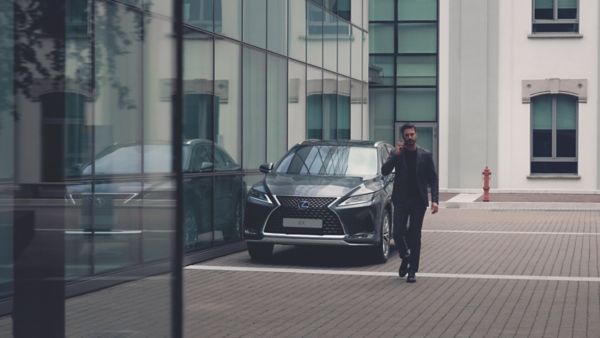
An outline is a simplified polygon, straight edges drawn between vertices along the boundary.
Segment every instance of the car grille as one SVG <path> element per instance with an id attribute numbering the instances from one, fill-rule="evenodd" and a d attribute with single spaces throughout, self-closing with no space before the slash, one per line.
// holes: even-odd
<path id="1" fill-rule="evenodd" d="M 265 228 L 265 232 L 276 233 L 296 234 L 317 235 L 343 235 L 344 231 L 336 214 L 327 207 L 330 204 L 336 199 L 333 198 L 297 197 L 277 196 L 281 206 L 272 213 Z M 293 218 L 320 219 L 324 222 L 322 229 L 302 228 L 295 228 L 283 227 L 283 218 Z M 307 201 L 309 205 L 307 209 L 299 209 L 299 202 Z"/>

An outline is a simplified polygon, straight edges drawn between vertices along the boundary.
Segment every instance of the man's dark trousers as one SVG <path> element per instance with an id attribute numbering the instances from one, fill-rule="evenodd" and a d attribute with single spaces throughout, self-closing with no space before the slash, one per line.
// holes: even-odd
<path id="1" fill-rule="evenodd" d="M 408 272 L 418 272 L 421 246 L 421 236 L 422 224 L 427 207 L 421 206 L 402 205 L 396 202 L 394 210 L 394 239 L 397 248 L 402 259 L 408 259 Z M 409 250 L 411 254 L 408 256 Z"/>

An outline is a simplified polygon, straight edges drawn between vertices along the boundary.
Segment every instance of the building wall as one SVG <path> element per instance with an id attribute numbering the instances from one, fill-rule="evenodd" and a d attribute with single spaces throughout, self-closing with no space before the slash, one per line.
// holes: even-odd
<path id="1" fill-rule="evenodd" d="M 484 1 L 467 0 L 455 1 L 443 0 L 441 5 L 440 26 L 448 25 L 449 36 L 441 35 L 441 59 L 448 59 L 448 64 L 440 62 L 440 78 L 449 78 L 440 87 L 440 102 L 448 100 L 448 110 L 441 104 L 440 114 L 446 121 L 441 122 L 440 142 L 448 151 L 440 157 L 448 166 L 441 165 L 441 188 L 452 190 L 482 189 L 482 168 L 489 166 L 492 172 L 492 188 L 503 191 L 596 191 L 598 186 L 598 109 L 598 19 L 599 7 L 597 1 L 579 0 L 579 37 L 563 38 L 558 37 L 544 38 L 532 34 L 532 2 L 519 0 L 503 1 L 492 0 Z M 587 79 L 587 103 L 578 103 L 578 119 L 577 140 L 578 170 L 577 177 L 561 175 L 549 175 L 545 178 L 533 177 L 530 167 L 531 149 L 531 103 L 523 103 L 522 81 L 551 79 Z"/>

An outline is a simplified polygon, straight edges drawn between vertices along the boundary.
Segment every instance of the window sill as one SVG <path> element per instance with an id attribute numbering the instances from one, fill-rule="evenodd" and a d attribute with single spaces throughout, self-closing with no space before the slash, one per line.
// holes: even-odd
<path id="1" fill-rule="evenodd" d="M 546 39 L 550 38 L 569 39 L 579 39 L 583 38 L 583 35 L 579 33 L 570 33 L 552 32 L 548 32 L 546 33 L 532 33 L 528 35 L 529 40 L 530 39 Z"/>
<path id="2" fill-rule="evenodd" d="M 578 180 L 582 177 L 577 174 L 531 174 L 527 176 L 527 179 L 540 180 L 558 179 L 571 180 Z"/>

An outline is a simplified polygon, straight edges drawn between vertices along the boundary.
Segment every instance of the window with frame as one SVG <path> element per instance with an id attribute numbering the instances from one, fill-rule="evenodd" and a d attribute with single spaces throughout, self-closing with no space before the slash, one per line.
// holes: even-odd
<path id="1" fill-rule="evenodd" d="M 533 0 L 533 22 L 532 33 L 579 33 L 579 0 Z"/>
<path id="2" fill-rule="evenodd" d="M 574 96 L 560 94 L 556 95 L 544 95 L 531 98 L 531 174 L 577 174 L 578 170 L 577 149 L 577 105 L 578 99 Z"/>

